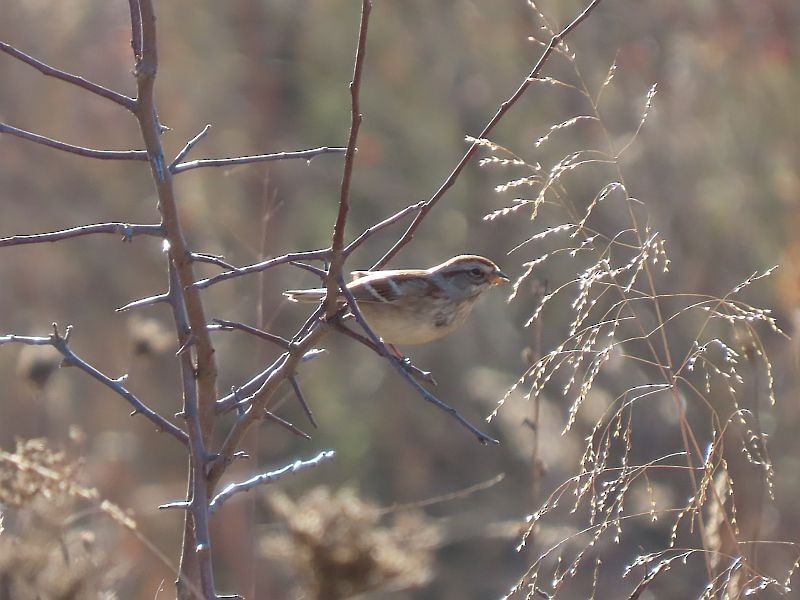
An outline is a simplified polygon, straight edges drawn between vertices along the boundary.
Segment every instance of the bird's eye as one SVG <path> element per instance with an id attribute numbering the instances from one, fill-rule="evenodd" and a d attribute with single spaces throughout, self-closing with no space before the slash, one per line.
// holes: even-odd
<path id="1" fill-rule="evenodd" d="M 469 272 L 471 276 L 477 279 L 481 279 L 484 275 L 482 270 L 478 268 L 471 268 Z"/>

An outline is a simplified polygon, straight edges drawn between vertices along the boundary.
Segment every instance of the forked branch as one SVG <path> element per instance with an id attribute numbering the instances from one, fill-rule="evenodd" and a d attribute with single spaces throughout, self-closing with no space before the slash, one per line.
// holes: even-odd
<path id="1" fill-rule="evenodd" d="M 8 343 L 17 343 L 29 345 L 51 346 L 64 356 L 63 366 L 74 366 L 83 371 L 125 399 L 133 408 L 131 415 L 140 414 L 148 419 L 160 430 L 170 434 L 185 446 L 188 442 L 188 436 L 185 432 L 148 406 L 121 384 L 127 376 L 112 379 L 74 353 L 68 344 L 72 329 L 71 326 L 67 327 L 63 337 L 59 332 L 56 324 L 54 322 L 52 335 L 46 336 L 25 336 L 10 334 L 0 336 L 0 345 Z"/>

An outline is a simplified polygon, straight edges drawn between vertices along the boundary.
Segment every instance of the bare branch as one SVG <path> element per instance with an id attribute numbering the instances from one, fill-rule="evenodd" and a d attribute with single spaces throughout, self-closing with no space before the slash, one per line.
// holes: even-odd
<path id="1" fill-rule="evenodd" d="M 68 345 L 71 327 L 67 327 L 63 337 L 58 331 L 56 324 L 53 324 L 53 334 L 46 336 L 23 336 L 11 334 L 0 336 L 0 345 L 8 343 L 18 343 L 30 345 L 48 345 L 53 347 L 64 356 L 63 366 L 73 366 L 80 369 L 125 399 L 134 409 L 131 414 L 141 414 L 151 421 L 157 429 L 170 434 L 185 446 L 188 442 L 188 436 L 184 431 L 146 405 L 120 383 L 126 378 L 124 377 L 113 379 L 107 376 L 75 354 Z"/>
<path id="2" fill-rule="evenodd" d="M 330 249 L 322 249 L 318 250 L 292 253 L 269 259 L 250 265 L 221 273 L 215 276 L 197 281 L 190 285 L 191 288 L 204 289 L 219 282 L 238 277 L 254 273 L 263 271 L 276 266 L 302 260 L 327 260 L 330 255 Z"/>
<path id="3" fill-rule="evenodd" d="M 217 402 L 217 412 L 223 412 L 233 406 L 240 406 L 244 408 L 223 442 L 219 452 L 220 459 L 213 464 L 208 475 L 209 485 L 213 488 L 218 482 L 226 467 L 230 463 L 242 440 L 249 429 L 261 416 L 285 379 L 293 375 L 297 366 L 308 353 L 314 343 L 320 339 L 327 330 L 320 322 L 321 308 L 318 308 L 307 322 L 308 331 L 292 345 L 291 349 L 280 357 L 269 367 L 238 390 Z M 249 397 L 241 400 L 244 388 L 248 391 L 255 389 Z"/>
<path id="4" fill-rule="evenodd" d="M 174 501 L 162 504 L 158 506 L 159 511 L 160 510 L 179 509 L 184 510 L 188 509 L 191 505 L 191 503 L 184 500 L 182 501 Z"/>
<path id="5" fill-rule="evenodd" d="M 170 170 L 174 172 L 175 166 L 183 160 L 189 153 L 206 135 L 211 128 L 211 124 L 206 124 L 204 128 L 195 136 L 190 140 L 187 143 L 176 156 L 172 163 L 170 165 Z"/>
<path id="6" fill-rule="evenodd" d="M 328 271 L 308 264 L 297 261 L 293 261 L 290 263 L 294 266 L 312 273 L 317 276 L 323 279 L 327 278 Z"/>
<path id="7" fill-rule="evenodd" d="M 159 224 L 150 225 L 113 222 L 85 225 L 58 231 L 37 234 L 21 235 L 0 238 L 0 247 L 53 242 L 94 234 L 116 234 L 121 235 L 124 241 L 131 241 L 135 235 L 144 235 L 158 237 L 163 237 L 163 229 Z"/>
<path id="8" fill-rule="evenodd" d="M 0 134 L 5 133 L 36 143 L 69 153 L 85 157 L 106 160 L 132 160 L 143 161 L 147 160 L 147 153 L 143 150 L 125 150 L 121 151 L 113 150 L 102 150 L 78 146 L 70 144 L 20 129 L 4 123 L 0 123 Z"/>
<path id="9" fill-rule="evenodd" d="M 0 41 L 0 50 L 21 61 L 35 68 L 44 75 L 52 77 L 72 84 L 122 106 L 127 109 L 132 111 L 135 105 L 136 100 L 98 84 L 91 82 L 80 76 L 57 69 L 38 60 L 16 48 L 4 42 Z"/>
<path id="10" fill-rule="evenodd" d="M 202 262 L 215 265 L 225 269 L 236 270 L 235 266 L 225 261 L 222 256 L 192 252 L 191 257 L 197 262 Z"/>
<path id="11" fill-rule="evenodd" d="M 334 451 L 322 451 L 314 458 L 304 461 L 299 460 L 273 471 L 260 474 L 242 482 L 229 484 L 218 494 L 212 500 L 209 505 L 211 515 L 226 501 L 235 494 L 248 491 L 257 486 L 271 483 L 290 473 L 295 473 L 305 469 L 318 466 L 322 462 L 332 458 L 336 455 Z"/>
<path id="12" fill-rule="evenodd" d="M 302 437 L 308 440 L 312 440 L 310 436 L 291 423 L 281 418 L 269 411 L 264 411 L 264 418 L 277 424 L 286 429 L 297 436 Z"/>
<path id="13" fill-rule="evenodd" d="M 373 266 L 371 270 L 383 268 L 413 237 L 415 232 L 427 215 L 437 203 L 454 184 L 458 177 L 480 146 L 480 140 L 485 139 L 504 116 L 524 94 L 532 82 L 536 80 L 545 64 L 553 52 L 570 33 L 587 18 L 602 0 L 592 0 L 588 6 L 568 25 L 559 33 L 553 36 L 548 45 L 531 71 L 522 82 L 516 91 L 504 102 L 500 106 L 495 114 L 486 125 L 452 171 L 431 198 L 427 201 L 404 233 L 382 258 Z"/>
<path id="14" fill-rule="evenodd" d="M 297 151 L 290 151 L 267 154 L 211 159 L 199 159 L 187 162 L 170 165 L 169 170 L 176 175 L 196 168 L 215 167 L 222 167 L 273 161 L 296 159 L 301 159 L 310 160 L 319 155 L 330 153 L 342 153 L 346 149 L 339 147 L 319 147 L 319 148 Z"/>
<path id="15" fill-rule="evenodd" d="M 219 325 L 222 330 L 232 330 L 236 329 L 250 334 L 270 342 L 278 346 L 284 350 L 288 350 L 291 346 L 291 342 L 280 336 L 240 322 L 216 318 L 212 321 Z"/>
<path id="16" fill-rule="evenodd" d="M 366 46 L 369 17 L 372 7 L 371 0 L 362 0 L 362 5 L 358 39 L 352 80 L 350 84 L 351 102 L 351 124 L 344 164 L 338 212 L 332 235 L 330 266 L 325 284 L 327 291 L 323 302 L 326 317 L 331 318 L 338 310 L 338 280 L 341 276 L 344 262 L 346 257 L 343 252 L 344 244 L 344 233 L 349 207 L 349 194 L 353 168 L 355 159 L 357 138 L 362 118 L 360 111 L 360 87 L 364 61 L 366 53 Z"/>
<path id="17" fill-rule="evenodd" d="M 117 312 L 125 312 L 131 309 L 154 305 L 160 303 L 169 301 L 170 297 L 168 293 L 163 293 L 156 295 L 133 301 L 114 310 Z"/>
<path id="18" fill-rule="evenodd" d="M 133 17 L 132 32 L 135 49 L 136 26 L 136 2 L 141 18 L 141 54 L 136 61 L 137 103 L 134 111 L 146 148 L 168 247 L 168 265 L 170 280 L 170 303 L 181 348 L 186 348 L 191 339 L 191 350 L 179 354 L 184 403 L 183 409 L 186 419 L 189 439 L 190 473 L 186 499 L 191 502 L 184 529 L 183 547 L 177 585 L 179 598 L 184 599 L 194 595 L 193 587 L 199 587 L 206 598 L 216 598 L 208 518 L 208 501 L 213 489 L 206 477 L 211 463 L 207 448 L 211 440 L 217 392 L 217 368 L 215 354 L 200 293 L 190 285 L 195 280 L 194 263 L 181 223 L 171 173 L 166 161 L 161 139 L 162 129 L 159 121 L 155 95 L 155 82 L 158 69 L 158 56 L 156 38 L 156 18 L 152 0 L 129 0 Z"/>
<path id="19" fill-rule="evenodd" d="M 315 429 L 319 429 L 309 405 L 306 401 L 298 382 L 295 376 L 290 376 L 288 379 L 295 394 L 309 421 Z"/>
<path id="20" fill-rule="evenodd" d="M 387 349 L 385 344 L 381 347 L 368 338 L 350 329 L 342 323 L 334 321 L 333 324 L 336 330 L 344 334 L 369 348 L 381 357 L 387 357 L 384 353 Z M 411 375 L 420 380 L 425 381 L 433 385 L 437 384 L 431 372 L 423 370 L 413 365 L 408 357 L 404 357 L 401 361 L 404 367 Z"/>
<path id="21" fill-rule="evenodd" d="M 216 412 L 220 414 L 225 413 L 237 407 L 247 406 L 252 401 L 253 397 L 276 370 L 281 369 L 292 351 L 297 347 L 306 348 L 296 361 L 299 363 L 305 362 L 326 353 L 326 350 L 318 348 L 310 348 L 305 339 L 290 345 L 289 352 L 282 355 L 269 366 L 240 387 L 233 390 L 227 395 L 217 400 Z M 315 325 L 318 324 L 318 314 L 313 320 Z"/>
<path id="22" fill-rule="evenodd" d="M 440 400 L 418 382 L 414 378 L 406 369 L 402 360 L 393 355 L 371 328 L 363 317 L 355 299 L 340 276 L 339 287 L 347 300 L 348 307 L 371 341 L 380 348 L 384 356 L 424 399 L 446 412 L 472 433 L 473 433 L 481 444 L 499 444 L 499 441 L 486 435 L 469 422 L 454 408 Z"/>
<path id="23" fill-rule="evenodd" d="M 407 215 L 420 209 L 425 206 L 426 201 L 421 201 L 405 208 L 384 220 L 370 227 L 365 230 L 343 250 L 344 255 L 348 256 L 354 251 L 370 237 L 381 230 L 395 223 Z"/>
<path id="24" fill-rule="evenodd" d="M 142 51 L 142 34 L 141 11 L 139 3 L 139 0 L 129 0 L 129 4 L 131 23 L 131 29 L 132 33 L 131 40 L 131 46 L 134 58 L 137 62 L 141 59 Z"/>

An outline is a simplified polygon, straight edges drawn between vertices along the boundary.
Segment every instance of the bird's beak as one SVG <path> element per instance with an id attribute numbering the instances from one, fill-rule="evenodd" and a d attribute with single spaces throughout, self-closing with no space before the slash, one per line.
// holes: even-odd
<path id="1" fill-rule="evenodd" d="M 510 281 L 510 278 L 498 269 L 492 273 L 489 277 L 490 283 L 493 285 L 498 285 L 506 283 Z"/>

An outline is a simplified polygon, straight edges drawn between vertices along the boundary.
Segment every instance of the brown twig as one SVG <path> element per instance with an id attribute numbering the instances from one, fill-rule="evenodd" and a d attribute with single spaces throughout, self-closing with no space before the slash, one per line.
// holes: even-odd
<path id="1" fill-rule="evenodd" d="M 523 95 L 532 82 L 536 80 L 545 64 L 558 45 L 579 25 L 583 22 L 602 0 L 592 0 L 588 6 L 568 25 L 559 34 L 553 35 L 548 45 L 533 68 L 517 89 L 499 108 L 439 188 L 430 199 L 425 202 L 412 222 L 404 233 L 377 263 L 370 270 L 381 269 L 410 241 L 423 220 L 438 202 L 453 185 L 469 161 L 475 154 L 480 146 L 479 141 L 487 137 L 497 124 Z"/>
<path id="2" fill-rule="evenodd" d="M 140 60 L 142 53 L 142 33 L 141 12 L 139 4 L 139 0 L 129 0 L 129 4 L 131 24 L 131 44 L 134 60 L 136 61 Z"/>
<path id="3" fill-rule="evenodd" d="M 0 40 L 0 50 L 21 61 L 33 67 L 46 76 L 52 77 L 79 87 L 91 93 L 109 100 L 132 111 L 136 101 L 132 98 L 90 81 L 80 76 L 60 70 L 38 60 L 16 48 Z"/>
<path id="4" fill-rule="evenodd" d="M 52 232 L 24 235 L 18 235 L 0 238 L 0 247 L 13 246 L 40 243 L 49 243 L 94 234 L 116 234 L 121 235 L 124 241 L 131 241 L 134 236 L 143 235 L 158 237 L 163 237 L 163 228 L 159 225 L 132 224 L 115 222 L 86 225 Z"/>
<path id="5" fill-rule="evenodd" d="M 311 440 L 311 437 L 300 429 L 291 423 L 269 411 L 264 410 L 264 419 L 268 420 L 277 424 L 294 434 L 307 440 Z"/>
<path id="6" fill-rule="evenodd" d="M 330 264 L 325 284 L 327 292 L 323 302 L 327 319 L 333 317 L 339 309 L 338 300 L 338 280 L 341 275 L 345 258 L 343 251 L 344 245 L 344 233 L 349 207 L 349 195 L 356 150 L 357 139 L 362 117 L 360 110 L 360 87 L 366 50 L 367 34 L 370 14 L 372 5 L 370 0 L 362 0 L 362 6 L 358 40 L 353 75 L 350 85 L 351 101 L 351 124 L 344 164 L 340 195 L 339 208 L 332 236 Z"/>
<path id="7" fill-rule="evenodd" d="M 221 329 L 230 330 L 239 330 L 268 341 L 276 345 L 284 350 L 288 350 L 291 346 L 291 342 L 280 336 L 240 322 L 216 318 L 212 321 L 221 326 Z"/>
<path id="8" fill-rule="evenodd" d="M 0 123 L 0 134 L 5 133 L 39 144 L 69 153 L 89 158 L 105 160 L 131 160 L 144 161 L 148 160 L 147 153 L 145 150 L 102 150 L 73 145 L 44 136 L 20 129 L 4 123 Z"/>

